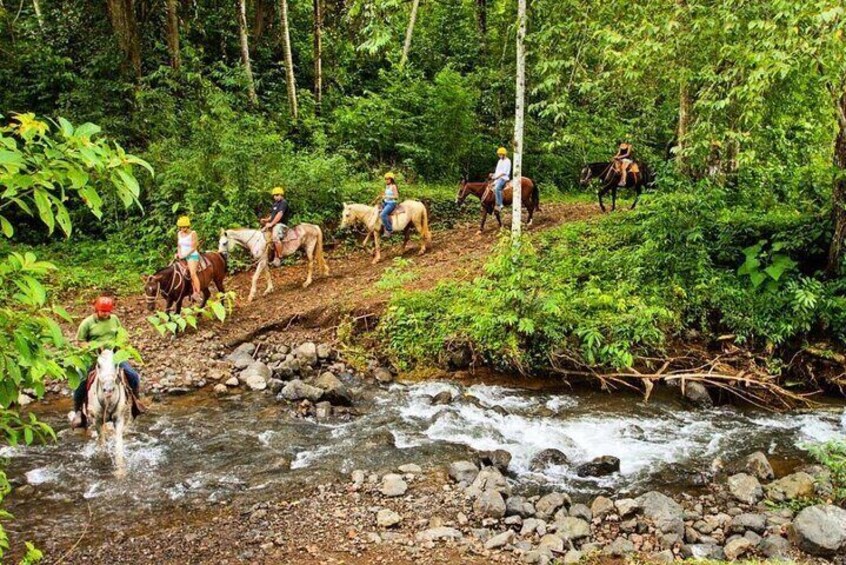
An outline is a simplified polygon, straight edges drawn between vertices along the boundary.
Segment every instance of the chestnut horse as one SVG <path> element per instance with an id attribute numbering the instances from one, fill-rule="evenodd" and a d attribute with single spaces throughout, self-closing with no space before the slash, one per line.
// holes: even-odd
<path id="1" fill-rule="evenodd" d="M 464 177 L 459 185 L 456 201 L 456 205 L 462 205 L 467 196 L 472 194 L 481 200 L 481 221 L 477 235 L 483 232 L 487 216 L 493 213 L 497 220 L 500 228 L 502 228 L 501 213 L 495 210 L 495 196 L 492 184 L 488 182 L 470 182 Z M 534 182 L 526 177 L 521 177 L 521 184 L 522 206 L 528 211 L 527 225 L 531 227 L 533 220 L 534 211 L 540 211 L 539 204 L 539 192 Z M 512 180 L 505 187 L 503 191 L 503 203 L 506 207 L 512 204 Z"/>
<path id="2" fill-rule="evenodd" d="M 614 169 L 612 162 L 595 162 L 584 165 L 580 175 L 580 186 L 587 186 L 593 179 L 599 179 L 602 184 L 598 192 L 599 203 L 602 211 L 606 211 L 602 198 L 611 190 L 612 196 L 612 211 L 616 209 L 616 201 L 618 188 L 632 188 L 636 193 L 631 209 L 635 208 L 644 188 L 652 186 L 655 180 L 654 175 L 647 165 L 638 162 L 639 173 L 628 173 L 625 186 L 620 186 L 619 182 L 621 177 L 620 173 Z"/>
<path id="3" fill-rule="evenodd" d="M 193 291 L 190 274 L 184 261 L 177 261 L 152 275 L 141 277 L 145 284 L 145 296 L 148 310 L 154 311 L 159 297 L 164 297 L 166 301 L 166 311 L 170 311 L 171 307 L 175 304 L 175 313 L 180 313 L 184 298 L 191 295 Z M 219 292 L 224 292 L 223 281 L 227 272 L 226 260 L 222 254 L 215 252 L 201 254 L 207 262 L 207 267 L 201 262 L 198 276 L 203 297 L 201 307 L 204 306 L 210 295 L 209 286 L 214 282 L 215 286 Z"/>

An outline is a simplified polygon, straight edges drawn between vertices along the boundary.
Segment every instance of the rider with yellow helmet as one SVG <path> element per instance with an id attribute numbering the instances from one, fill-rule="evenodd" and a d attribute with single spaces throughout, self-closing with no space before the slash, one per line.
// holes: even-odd
<path id="1" fill-rule="evenodd" d="M 178 232 L 177 237 L 177 251 L 174 257 L 177 260 L 185 260 L 189 271 L 192 283 L 193 299 L 196 301 L 202 297 L 201 292 L 200 283 L 197 272 L 200 259 L 198 237 L 195 231 L 191 230 L 191 222 L 189 216 L 181 216 L 177 221 Z"/>
<path id="2" fill-rule="evenodd" d="M 380 213 L 380 217 L 384 231 L 384 237 L 390 237 L 393 232 L 393 225 L 390 216 L 397 206 L 399 198 L 398 187 L 396 182 L 394 173 L 389 172 L 384 175 L 386 187 L 381 195 L 382 203 L 382 209 Z"/>
<path id="3" fill-rule="evenodd" d="M 507 155 L 507 151 L 505 147 L 499 147 L 497 151 L 498 161 L 495 171 L 491 177 L 493 185 L 496 202 L 495 211 L 501 211 L 503 204 L 503 190 L 510 178 L 511 172 L 511 162 Z"/>
<path id="4" fill-rule="evenodd" d="M 265 233 L 265 237 L 274 244 L 276 255 L 272 265 L 277 267 L 280 265 L 282 254 L 282 245 L 287 227 L 285 224 L 289 211 L 287 200 L 285 198 L 285 189 L 281 186 L 276 186 L 271 190 L 271 194 L 274 200 L 269 215 L 260 219 L 263 225 L 262 229 Z"/>

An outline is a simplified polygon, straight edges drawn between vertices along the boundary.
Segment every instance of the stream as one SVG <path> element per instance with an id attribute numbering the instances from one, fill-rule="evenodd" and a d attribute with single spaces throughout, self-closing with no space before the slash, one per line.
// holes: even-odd
<path id="1" fill-rule="evenodd" d="M 357 468 L 381 473 L 406 463 L 416 463 L 426 468 L 473 456 L 473 450 L 506 449 L 513 457 L 510 468 L 517 491 L 535 492 L 556 487 L 582 499 L 598 493 L 636 493 L 652 488 L 691 488 L 687 479 L 702 475 L 717 456 L 729 461 L 759 450 L 766 452 L 780 475 L 807 458 L 798 445 L 846 436 L 846 406 L 834 404 L 814 411 L 774 414 L 736 407 L 689 409 L 667 390 L 644 405 L 640 397 L 620 393 L 476 384 L 468 386 L 442 381 L 407 385 L 367 386 L 356 406 L 362 415 L 350 419 L 321 422 L 293 417 L 289 404 L 276 402 L 271 394 L 243 393 L 218 398 L 204 393 L 165 398 L 135 424 L 127 438 L 128 479 L 115 480 L 109 456 L 98 452 L 95 442 L 66 428 L 67 400 L 39 405 L 38 414 L 58 431 L 58 441 L 52 445 L 3 449 L 12 483 L 31 486 L 9 496 L 7 508 L 16 516 L 8 528 L 38 542 L 66 540 L 68 546 L 82 528 L 93 523 L 101 533 L 120 530 L 143 520 L 166 523 L 180 512 L 207 509 L 237 501 L 248 502 L 280 498 L 306 484 L 332 480 Z M 599 479 L 577 477 L 571 467 L 603 454 L 621 459 L 621 473 Z M 561 449 L 573 465 L 548 467 L 542 474 L 529 470 L 532 457 L 545 448 Z M 432 396 L 448 389 L 455 398 L 449 405 L 431 405 Z"/>

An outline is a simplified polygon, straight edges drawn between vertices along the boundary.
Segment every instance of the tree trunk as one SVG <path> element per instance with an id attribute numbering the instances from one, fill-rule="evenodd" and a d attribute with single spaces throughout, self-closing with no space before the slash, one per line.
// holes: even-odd
<path id="1" fill-rule="evenodd" d="M 251 66 L 250 60 L 246 18 L 246 0 L 238 0 L 238 21 L 240 40 L 240 46 L 242 63 L 244 67 L 248 85 L 248 94 L 250 103 L 254 105 L 258 102 Z"/>
<path id="2" fill-rule="evenodd" d="M 298 117 L 298 109 L 296 88 L 293 65 L 288 16 L 287 0 L 280 0 L 281 38 L 284 56 L 288 97 L 292 119 L 296 121 Z"/>
<path id="3" fill-rule="evenodd" d="M 844 258 L 844 247 L 846 236 L 846 92 L 844 92 L 837 103 L 837 112 L 839 128 L 834 150 L 835 179 L 832 194 L 832 204 L 834 231 L 829 252 L 827 271 L 829 275 L 836 276 L 841 273 L 841 268 Z"/>
<path id="4" fill-rule="evenodd" d="M 521 234 L 522 194 L 522 163 L 525 95 L 525 56 L 524 43 L 527 25 L 526 0 L 518 0 L 518 26 L 516 44 L 516 90 L 514 140 L 514 153 L 512 191 L 512 238 L 516 245 Z"/>
<path id="5" fill-rule="evenodd" d="M 263 36 L 266 25 L 266 17 L 267 7 L 264 2 L 264 0 L 255 0 L 254 7 L 255 12 L 254 14 L 253 37 L 257 41 Z"/>
<path id="6" fill-rule="evenodd" d="M 322 100 L 322 19 L 321 0 L 313 0 L 314 11 L 313 18 L 314 66 L 314 93 L 318 114 L 320 109 Z"/>
<path id="7" fill-rule="evenodd" d="M 481 36 L 483 43 L 485 37 L 487 33 L 487 0 L 476 0 L 477 10 L 477 19 L 478 29 Z"/>
<path id="8" fill-rule="evenodd" d="M 689 86 L 686 79 L 682 79 L 679 89 L 679 114 L 677 132 L 677 142 L 675 156 L 677 163 L 677 169 L 683 174 L 688 174 L 687 158 L 684 154 L 689 129 L 690 101 Z"/>
<path id="9" fill-rule="evenodd" d="M 167 42 L 170 55 L 171 65 L 174 70 L 179 71 L 181 63 L 179 40 L 178 0 L 166 0 L 167 18 Z"/>
<path id="10" fill-rule="evenodd" d="M 107 5 L 110 21 L 126 60 L 131 66 L 136 77 L 141 78 L 141 63 L 140 42 L 135 11 L 135 0 L 107 0 Z"/>
<path id="11" fill-rule="evenodd" d="M 412 39 L 414 27 L 416 22 L 417 14 L 420 0 L 413 0 L 409 21 L 406 33 L 400 65 L 401 68 L 404 67 L 407 61 Z"/>
<path id="12" fill-rule="evenodd" d="M 44 24 L 40 4 L 40 0 L 32 0 L 34 10 L 38 24 L 43 33 L 44 28 Z"/>

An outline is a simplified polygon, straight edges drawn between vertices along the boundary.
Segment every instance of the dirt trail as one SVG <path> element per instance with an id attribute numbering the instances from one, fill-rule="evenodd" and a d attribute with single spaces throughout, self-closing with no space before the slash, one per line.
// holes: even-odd
<path id="1" fill-rule="evenodd" d="M 386 304 L 389 292 L 377 289 L 373 286 L 393 263 L 393 259 L 401 256 L 413 262 L 408 268 L 414 273 L 414 279 L 405 284 L 404 288 L 429 289 L 442 280 L 468 280 L 478 275 L 482 264 L 496 243 L 499 232 L 489 228 L 485 234 L 477 236 L 475 221 L 461 223 L 450 229 L 440 230 L 434 225 L 432 248 L 424 256 L 417 256 L 418 242 L 415 235 L 403 255 L 400 249 L 401 238 L 397 238 L 383 251 L 381 264 L 371 265 L 371 253 L 360 248 L 340 255 L 330 250 L 326 255 L 331 272 L 328 277 L 316 276 L 310 289 L 301 289 L 306 267 L 304 261 L 272 271 L 275 289 L 269 296 L 262 295 L 266 283 L 262 275 L 256 299 L 251 305 L 246 303 L 252 271 L 239 273 L 227 279 L 227 290 L 235 290 L 239 298 L 233 314 L 224 324 L 202 323 L 200 331 L 182 336 L 175 340 L 160 337 L 145 319 L 149 313 L 144 308 L 144 296 L 138 295 L 120 301 L 117 312 L 128 328 L 145 362 L 145 380 L 147 385 L 168 374 L 175 376 L 177 367 L 182 372 L 187 367 L 202 368 L 209 357 L 218 358 L 222 350 L 269 331 L 283 331 L 288 344 L 306 339 L 332 341 L 338 321 L 348 314 L 360 315 L 365 322 L 369 315 L 378 316 Z M 547 204 L 536 218 L 534 230 L 548 229 L 562 223 L 586 219 L 599 213 L 594 204 Z"/>

